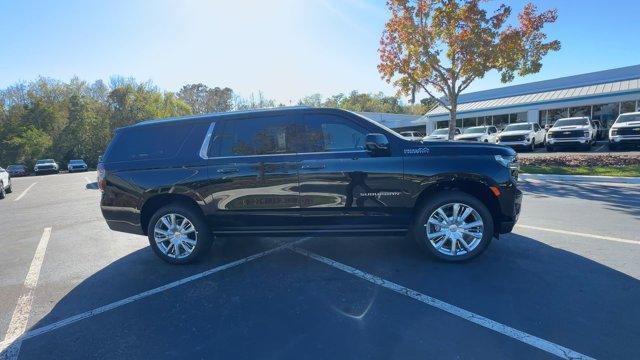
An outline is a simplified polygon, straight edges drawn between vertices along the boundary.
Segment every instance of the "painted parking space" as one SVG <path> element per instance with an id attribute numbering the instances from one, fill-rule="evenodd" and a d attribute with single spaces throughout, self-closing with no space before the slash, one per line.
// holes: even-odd
<path id="1" fill-rule="evenodd" d="M 264 357 L 265 353 L 275 357 L 342 358 L 430 358 L 437 357 L 552 358 L 563 357 L 628 358 L 639 351 L 640 340 L 633 320 L 640 317 L 633 300 L 639 297 L 638 245 L 524 227 L 492 243 L 488 251 L 476 260 L 462 264 L 447 264 L 426 257 L 413 242 L 401 237 L 337 238 L 313 236 L 309 239 L 242 237 L 220 239 L 205 259 L 190 266 L 169 266 L 158 259 L 146 245 L 147 238 L 110 232 L 101 218 L 97 203 L 100 192 L 87 187 L 86 173 L 47 178 L 47 184 L 65 190 L 57 194 L 44 191 L 45 187 L 33 187 L 32 201 L 16 202 L 11 220 L 26 228 L 40 226 L 38 233 L 22 241 L 29 246 L 14 246 L 18 259 L 10 264 L 0 286 L 6 306 L 2 314 L 12 312 L 24 290 L 23 284 L 46 222 L 52 229 L 19 354 L 20 359 L 40 358 L 133 357 Z M 535 212 L 544 213 L 543 202 L 532 201 L 541 191 L 526 190 L 522 224 L 527 225 Z M 280 247 L 302 240 L 298 248 L 330 260 L 324 261 Z M 607 214 L 596 200 L 574 199 L 580 206 Z M 603 235 L 587 222 L 581 224 L 580 232 Z M 345 271 L 329 261 L 336 261 L 354 271 Z M 358 271 L 373 277 L 374 282 L 356 275 Z M 431 298 L 446 305 L 433 307 Z M 624 217 L 611 217 L 612 221 L 629 221 Z M 8 246 L 19 239 L 2 239 Z M 9 319 L 2 325 L 3 335 L 7 331 Z M 73 344 L 73 351 L 63 344 Z"/>

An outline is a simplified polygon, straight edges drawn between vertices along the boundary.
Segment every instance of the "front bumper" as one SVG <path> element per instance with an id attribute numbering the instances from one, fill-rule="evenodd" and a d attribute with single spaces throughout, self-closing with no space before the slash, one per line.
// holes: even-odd
<path id="1" fill-rule="evenodd" d="M 36 168 L 34 169 L 35 173 L 54 173 L 59 171 L 59 170 L 54 168 L 50 168 L 42 169 Z"/>
<path id="2" fill-rule="evenodd" d="M 615 144 L 619 144 L 640 145 L 640 135 L 636 136 L 637 135 L 618 135 L 610 137 L 609 142 Z"/>
<path id="3" fill-rule="evenodd" d="M 499 234 L 511 233 L 520 215 L 522 202 L 523 194 L 514 184 L 510 186 L 506 186 L 501 188 L 502 193 L 499 200 L 500 204 L 501 215 L 496 223 L 497 227 L 494 231 Z"/>
<path id="4" fill-rule="evenodd" d="M 578 138 L 547 138 L 546 142 L 548 145 L 559 146 L 567 146 L 586 145 L 590 144 L 592 142 L 592 138 L 580 137 Z"/>
<path id="5" fill-rule="evenodd" d="M 521 141 L 500 141 L 496 144 L 503 145 L 515 148 L 520 148 L 531 147 L 531 141 L 528 141 L 525 140 Z"/>

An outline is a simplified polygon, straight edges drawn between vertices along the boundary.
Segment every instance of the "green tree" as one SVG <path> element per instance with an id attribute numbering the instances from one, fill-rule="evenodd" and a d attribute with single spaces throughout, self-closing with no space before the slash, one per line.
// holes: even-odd
<path id="1" fill-rule="evenodd" d="M 453 138 L 457 113 L 458 97 L 475 80 L 492 70 L 499 71 L 502 82 L 509 82 L 517 75 L 524 76 L 541 70 L 541 60 L 550 51 L 560 50 L 560 41 L 546 41 L 546 35 L 542 30 L 545 24 L 556 22 L 557 10 L 549 10 L 538 14 L 535 5 L 528 3 L 518 17 L 516 25 L 507 25 L 512 8 L 502 3 L 491 16 L 480 5 L 485 1 L 479 0 L 388 0 L 387 4 L 391 14 L 380 41 L 380 62 L 378 69 L 384 79 L 398 87 L 401 94 L 414 97 L 418 89 L 422 90 L 450 112 L 449 137 Z"/>
<path id="2" fill-rule="evenodd" d="M 184 85 L 176 96 L 190 106 L 194 114 L 198 114 L 230 111 L 233 106 L 233 90 L 227 87 L 223 88 L 216 87 L 212 89 L 201 83 L 193 84 Z"/>

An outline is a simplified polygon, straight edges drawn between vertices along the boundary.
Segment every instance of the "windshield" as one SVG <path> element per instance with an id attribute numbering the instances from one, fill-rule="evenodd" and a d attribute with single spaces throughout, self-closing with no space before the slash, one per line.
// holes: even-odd
<path id="1" fill-rule="evenodd" d="M 463 131 L 463 134 L 480 134 L 485 133 L 487 128 L 485 127 L 470 127 L 472 128 L 468 128 Z"/>
<path id="2" fill-rule="evenodd" d="M 504 129 L 505 133 L 507 131 L 516 131 L 531 130 L 532 125 L 530 124 L 514 124 L 513 125 L 509 125 Z"/>
<path id="3" fill-rule="evenodd" d="M 84 161 L 82 160 L 70 160 L 70 162 L 68 163 L 73 164 L 84 164 Z"/>
<path id="4" fill-rule="evenodd" d="M 52 159 L 46 159 L 42 160 L 38 160 L 36 163 L 37 164 L 41 164 L 52 163 L 55 161 Z"/>
<path id="5" fill-rule="evenodd" d="M 575 118 L 571 119 L 560 119 L 555 122 L 554 127 L 563 126 L 579 126 L 590 125 L 588 118 Z"/>
<path id="6" fill-rule="evenodd" d="M 431 135 L 444 135 L 448 134 L 449 130 L 448 128 L 441 128 L 443 129 L 438 129 L 432 132 Z"/>
<path id="7" fill-rule="evenodd" d="M 640 121 L 640 114 L 622 114 L 624 115 L 620 115 L 616 120 L 615 123 L 622 123 L 629 122 Z"/>
<path id="8" fill-rule="evenodd" d="M 6 168 L 9 170 L 20 170 L 25 168 L 25 166 L 23 165 L 10 165 Z"/>

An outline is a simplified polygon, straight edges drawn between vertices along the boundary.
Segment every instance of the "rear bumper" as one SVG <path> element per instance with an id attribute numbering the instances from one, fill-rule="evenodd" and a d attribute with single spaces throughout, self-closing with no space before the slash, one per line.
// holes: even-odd
<path id="1" fill-rule="evenodd" d="M 140 213 L 137 209 L 126 207 L 107 206 L 101 205 L 101 211 L 110 229 L 115 231 L 141 235 L 145 235 L 142 230 Z"/>

